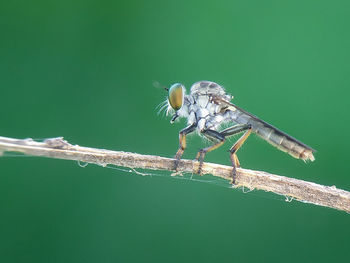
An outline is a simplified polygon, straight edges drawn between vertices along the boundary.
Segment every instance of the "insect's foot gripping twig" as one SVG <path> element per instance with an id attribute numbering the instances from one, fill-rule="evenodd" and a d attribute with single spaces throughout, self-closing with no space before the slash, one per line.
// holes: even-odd
<path id="1" fill-rule="evenodd" d="M 177 158 L 177 156 L 173 157 L 175 158 L 173 170 L 176 171 L 177 171 L 180 161 L 181 158 Z"/>
<path id="2" fill-rule="evenodd" d="M 235 153 L 231 153 L 230 157 L 231 159 L 232 166 L 231 175 L 232 179 L 231 184 L 234 185 L 236 184 L 237 174 L 237 168 L 240 167 L 240 163 L 236 154 Z"/>
<path id="3" fill-rule="evenodd" d="M 173 170 L 177 171 L 182 155 L 184 151 L 184 150 L 180 148 L 177 152 L 175 156 L 174 155 L 175 163 L 174 161 L 174 166 Z"/>
<path id="4" fill-rule="evenodd" d="M 194 159 L 199 162 L 198 171 L 197 169 L 197 174 L 202 175 L 202 170 L 204 159 L 206 153 L 202 148 L 197 154 L 196 158 Z"/>
<path id="5" fill-rule="evenodd" d="M 231 184 L 234 185 L 236 184 L 237 174 L 237 170 L 235 166 L 233 166 L 231 172 L 231 178 L 232 176 Z"/>

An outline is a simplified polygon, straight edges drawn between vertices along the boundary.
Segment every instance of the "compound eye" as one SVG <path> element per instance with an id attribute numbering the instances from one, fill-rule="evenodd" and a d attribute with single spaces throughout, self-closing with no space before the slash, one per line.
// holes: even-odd
<path id="1" fill-rule="evenodd" d="M 168 99 L 170 106 L 176 111 L 177 111 L 182 107 L 184 98 L 184 87 L 182 84 L 178 83 L 176 83 L 171 86 L 169 90 Z"/>

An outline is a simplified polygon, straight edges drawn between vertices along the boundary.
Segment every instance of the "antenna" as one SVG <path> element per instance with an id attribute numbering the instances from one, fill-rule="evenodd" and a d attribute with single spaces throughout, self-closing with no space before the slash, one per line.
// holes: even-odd
<path id="1" fill-rule="evenodd" d="M 154 81 L 153 84 L 154 87 L 157 88 L 162 88 L 168 92 L 169 90 L 170 89 L 165 86 L 162 86 L 158 81 Z"/>

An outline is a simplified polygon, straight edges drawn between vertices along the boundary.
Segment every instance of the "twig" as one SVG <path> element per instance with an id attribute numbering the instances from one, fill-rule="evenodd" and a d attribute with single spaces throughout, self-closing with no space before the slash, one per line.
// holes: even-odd
<path id="1" fill-rule="evenodd" d="M 28 155 L 71 160 L 75 160 L 104 166 L 111 164 L 124 167 L 172 171 L 174 166 L 174 159 L 156 156 L 100 149 L 84 147 L 70 144 L 61 137 L 57 138 L 46 139 L 42 142 L 37 142 L 30 139 L 15 139 L 4 137 L 0 137 L 0 155 L 4 152 L 20 152 Z M 290 200 L 294 199 L 304 202 L 350 212 L 350 192 L 338 189 L 334 186 L 325 186 L 305 181 L 267 173 L 260 171 L 256 171 L 239 168 L 235 187 L 246 187 L 250 189 L 257 189 L 275 193 L 284 196 Z M 210 163 L 204 163 L 202 170 L 203 174 L 208 174 L 230 180 L 230 174 L 232 167 Z M 181 160 L 178 168 L 178 172 L 193 173 L 198 170 L 198 162 L 190 160 Z"/>

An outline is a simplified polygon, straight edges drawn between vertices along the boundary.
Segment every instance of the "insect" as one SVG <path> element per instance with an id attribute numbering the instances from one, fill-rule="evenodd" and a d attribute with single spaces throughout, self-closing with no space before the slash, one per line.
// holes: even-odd
<path id="1" fill-rule="evenodd" d="M 315 161 L 313 154 L 315 150 L 257 117 L 237 106 L 230 101 L 234 98 L 225 92 L 224 88 L 215 82 L 207 81 L 199 81 L 192 85 L 189 96 L 186 93 L 185 87 L 179 83 L 175 83 L 168 90 L 168 96 L 162 108 L 167 108 L 166 114 L 172 113 L 171 124 L 179 117 L 187 118 L 187 122 L 188 126 L 179 132 L 179 148 L 176 153 L 175 158 L 175 165 L 174 169 L 177 170 L 181 158 L 186 148 L 186 135 L 195 131 L 200 135 L 204 136 L 212 142 L 211 146 L 200 149 L 195 159 L 199 162 L 198 173 L 201 175 L 204 158 L 207 153 L 222 146 L 228 137 L 241 133 L 244 133 L 234 144 L 230 149 L 230 157 L 233 168 L 232 171 L 232 183 L 235 184 L 237 172 L 237 167 L 241 167 L 237 156 L 237 152 L 247 139 L 251 133 L 255 133 L 263 139 L 279 149 L 298 159 L 305 161 Z M 233 125 L 225 129 L 220 129 L 225 124 L 231 124 Z"/>

